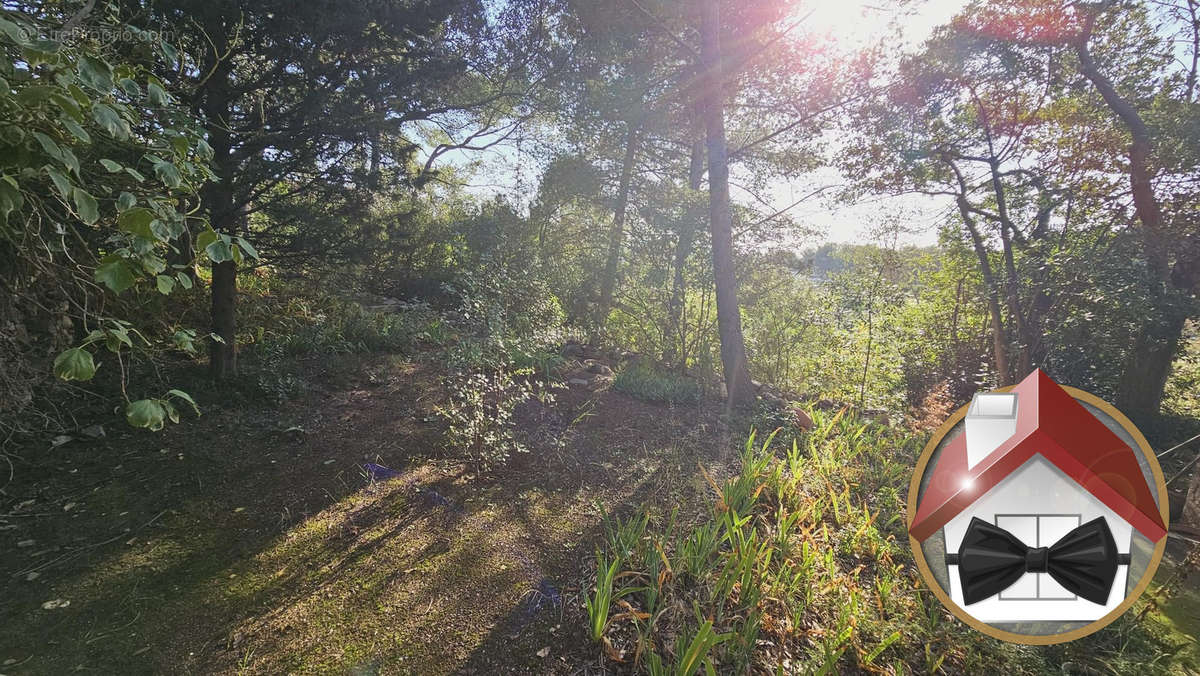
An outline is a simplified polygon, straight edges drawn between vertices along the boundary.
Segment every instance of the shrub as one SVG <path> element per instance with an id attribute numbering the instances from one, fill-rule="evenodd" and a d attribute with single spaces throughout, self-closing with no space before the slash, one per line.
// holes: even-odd
<path id="1" fill-rule="evenodd" d="M 448 403 L 436 410 L 449 424 L 445 440 L 448 451 L 460 453 L 484 471 L 506 464 L 513 454 L 529 452 L 529 448 L 518 435 L 515 414 L 517 406 L 535 396 L 535 387 L 522 375 L 530 375 L 528 370 L 514 370 L 498 367 L 486 373 L 460 372 L 447 377 L 446 383 L 451 395 Z"/>
<path id="2" fill-rule="evenodd" d="M 697 403 L 701 397 L 701 386 L 693 379 L 679 375 L 660 371 L 641 364 L 634 364 L 621 370 L 615 377 L 613 384 L 614 389 L 643 400 L 670 403 Z"/>

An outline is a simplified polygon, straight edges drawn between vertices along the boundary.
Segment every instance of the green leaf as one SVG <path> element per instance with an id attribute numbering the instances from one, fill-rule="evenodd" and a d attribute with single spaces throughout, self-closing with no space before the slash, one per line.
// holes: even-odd
<path id="1" fill-rule="evenodd" d="M 205 247 L 205 251 L 213 263 L 219 263 L 232 260 L 234 259 L 233 252 L 229 242 L 223 238 L 219 238 Z"/>
<path id="2" fill-rule="evenodd" d="M 182 182 L 182 177 L 177 167 L 170 162 L 160 161 L 154 165 L 154 170 L 157 177 L 169 188 L 178 188 Z"/>
<path id="3" fill-rule="evenodd" d="M 99 213 L 98 204 L 95 198 L 85 190 L 79 187 L 75 187 L 73 191 L 73 197 L 77 212 L 81 220 L 85 223 L 90 225 L 95 223 L 99 218 Z"/>
<path id="4" fill-rule="evenodd" d="M 180 272 L 175 275 L 181 286 L 185 289 L 191 289 L 193 285 L 192 279 L 189 275 L 184 272 Z"/>
<path id="5" fill-rule="evenodd" d="M 209 160 L 213 158 L 214 152 L 211 146 L 203 139 L 199 139 L 196 144 L 196 153 L 199 158 L 203 160 Z"/>
<path id="6" fill-rule="evenodd" d="M 56 142 L 48 136 L 42 132 L 34 131 L 33 135 L 37 140 L 45 152 L 53 158 L 57 159 L 61 159 L 62 151 Z"/>
<path id="7" fill-rule="evenodd" d="M 79 62 L 78 69 L 80 78 L 83 82 L 104 93 L 108 93 L 113 87 L 111 67 L 104 61 L 89 55 L 84 55 Z"/>
<path id="8" fill-rule="evenodd" d="M 35 107 L 50 99 L 51 96 L 59 90 L 48 86 L 35 85 L 22 88 L 16 95 L 15 99 L 25 107 Z"/>
<path id="9" fill-rule="evenodd" d="M 122 140 L 128 137 L 131 132 L 127 123 L 114 109 L 107 105 L 102 103 L 95 103 L 92 108 L 92 116 L 96 123 L 109 134 L 115 138 Z"/>
<path id="10" fill-rule="evenodd" d="M 120 164 L 110 159 L 99 159 L 100 164 L 110 173 L 117 173 L 123 171 L 123 166 Z"/>
<path id="11" fill-rule="evenodd" d="M 62 173 L 54 167 L 48 165 L 44 168 L 64 201 L 69 200 L 72 193 L 72 186 L 68 178 Z"/>
<path id="12" fill-rule="evenodd" d="M 141 91 L 140 86 L 130 78 L 126 77 L 120 79 L 119 84 L 123 91 L 130 97 L 137 97 L 141 95 Z"/>
<path id="13" fill-rule="evenodd" d="M 201 413 L 197 404 L 189 394 L 183 391 L 176 389 L 169 389 L 168 395 L 179 398 L 190 404 L 195 412 L 199 416 Z"/>
<path id="14" fill-rule="evenodd" d="M 14 45 L 23 46 L 29 44 L 29 36 L 25 29 L 15 23 L 0 17 L 0 33 L 3 33 Z"/>
<path id="15" fill-rule="evenodd" d="M 123 190 L 119 196 L 117 202 L 118 209 L 122 211 L 127 210 L 136 205 L 138 199 L 132 194 Z"/>
<path id="16" fill-rule="evenodd" d="M 195 336 L 194 331 L 190 330 L 180 329 L 175 332 L 172 338 L 174 345 L 180 350 L 190 354 L 197 352 L 194 344 Z"/>
<path id="17" fill-rule="evenodd" d="M 118 294 L 131 287 L 135 281 L 131 268 L 124 259 L 114 255 L 109 255 L 97 268 L 94 274 L 95 281 L 106 285 L 109 289 Z"/>
<path id="18" fill-rule="evenodd" d="M 164 295 L 168 295 L 173 291 L 175 284 L 175 280 L 173 277 L 164 275 L 158 275 L 156 278 L 157 288 L 160 293 Z"/>
<path id="19" fill-rule="evenodd" d="M 244 238 L 238 235 L 235 239 L 239 247 L 248 255 L 255 260 L 259 260 L 260 256 L 256 249 Z"/>
<path id="20" fill-rule="evenodd" d="M 215 242 L 218 238 L 217 234 L 210 226 L 197 235 L 195 242 L 195 247 L 197 251 L 205 251 L 209 245 Z"/>
<path id="21" fill-rule="evenodd" d="M 23 202 L 23 197 L 17 187 L 16 181 L 12 177 L 4 176 L 0 183 L 0 221 L 7 222 L 7 218 L 10 213 L 21 209 Z"/>
<path id="22" fill-rule="evenodd" d="M 167 265 L 166 261 L 161 257 L 154 255 L 146 255 L 141 260 L 143 269 L 149 274 L 157 274 L 162 272 L 166 269 Z"/>
<path id="23" fill-rule="evenodd" d="M 126 415 L 127 421 L 131 426 L 149 429 L 153 431 L 157 431 L 163 428 L 167 413 L 161 403 L 155 399 L 142 399 L 130 403 L 126 408 Z"/>
<path id="24" fill-rule="evenodd" d="M 156 239 L 151 228 L 151 224 L 156 215 L 149 209 L 140 206 L 139 208 L 131 208 L 121 213 L 118 218 L 118 228 L 122 231 L 150 239 Z"/>
<path id="25" fill-rule="evenodd" d="M 139 182 L 145 182 L 145 177 L 141 173 L 131 168 L 125 167 L 125 172 Z"/>
<path id="26" fill-rule="evenodd" d="M 77 101 L 73 98 L 64 94 L 58 93 L 49 95 L 49 99 L 59 106 L 69 117 L 65 118 L 81 123 L 84 119 L 81 109 Z"/>
<path id="27" fill-rule="evenodd" d="M 170 104 L 170 96 L 162 86 L 156 82 L 152 81 L 147 85 L 148 98 L 152 106 L 164 106 Z"/>
<path id="28" fill-rule="evenodd" d="M 87 144 L 91 144 L 91 138 L 87 131 L 78 123 L 74 120 L 68 117 L 63 117 L 60 120 L 67 129 L 81 142 Z"/>
<path id="29" fill-rule="evenodd" d="M 65 147 L 61 148 L 61 160 L 77 177 L 81 177 L 80 166 L 79 161 L 71 150 Z"/>
<path id="30" fill-rule="evenodd" d="M 55 376 L 65 381 L 88 381 L 93 377 L 97 369 L 90 352 L 82 348 L 71 348 L 61 353 L 55 358 L 53 368 Z"/>

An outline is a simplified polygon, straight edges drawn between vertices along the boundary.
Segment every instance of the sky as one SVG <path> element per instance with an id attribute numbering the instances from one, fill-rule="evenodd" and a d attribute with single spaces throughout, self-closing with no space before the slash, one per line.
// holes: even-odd
<path id="1" fill-rule="evenodd" d="M 905 231 L 898 240 L 898 244 L 931 245 L 937 241 L 937 225 L 950 203 L 942 199 L 913 195 L 895 197 L 873 196 L 851 205 L 833 204 L 831 200 L 809 200 L 789 212 L 792 217 L 821 233 L 816 242 L 863 243 L 876 241 L 872 233 L 887 219 L 901 220 Z M 826 32 L 848 49 L 868 45 L 882 38 L 894 23 L 899 27 L 905 48 L 912 49 L 921 44 L 937 26 L 945 24 L 966 4 L 965 0 L 929 0 L 914 2 L 902 12 L 886 0 L 867 2 L 856 0 L 816 0 L 809 21 L 818 32 Z M 780 182 L 773 190 L 772 200 L 780 209 L 823 185 L 836 184 L 842 180 L 835 170 L 822 170 L 795 180 Z"/>
<path id="2" fill-rule="evenodd" d="M 903 245 L 930 245 L 937 241 L 937 227 L 950 203 L 934 198 L 912 195 L 896 197 L 874 196 L 853 204 L 836 204 L 830 199 L 810 199 L 788 211 L 788 215 L 819 233 L 813 237 L 795 244 L 799 249 L 824 242 L 861 243 L 878 241 L 871 233 L 887 220 L 902 222 L 904 232 L 896 243 Z M 899 3 L 888 0 L 814 0 L 801 9 L 810 32 L 828 35 L 848 51 L 873 43 L 899 27 L 905 49 L 913 49 L 925 40 L 936 27 L 947 22 L 966 4 L 966 0 L 915 0 Z M 488 151 L 468 155 L 455 152 L 447 153 L 441 162 L 460 165 L 469 162 L 478 162 L 480 166 L 467 190 L 482 196 L 507 195 L 519 202 L 525 202 L 537 187 L 540 169 L 535 162 L 511 147 L 499 146 Z M 771 201 L 773 210 L 783 209 L 819 187 L 841 183 L 842 179 L 834 169 L 824 169 L 795 179 L 779 181 L 765 197 Z M 731 194 L 735 201 L 753 202 L 748 194 L 732 185 Z"/>

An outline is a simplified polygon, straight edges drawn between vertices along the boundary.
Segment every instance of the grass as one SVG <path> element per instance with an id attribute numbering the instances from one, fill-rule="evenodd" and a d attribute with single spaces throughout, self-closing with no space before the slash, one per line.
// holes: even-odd
<path id="1" fill-rule="evenodd" d="M 696 403 L 701 399 L 701 389 L 699 383 L 687 377 L 658 370 L 646 365 L 635 363 L 619 371 L 613 380 L 613 388 L 642 400 L 654 402 L 679 404 Z"/>
<path id="2" fill-rule="evenodd" d="M 993 673 L 1000 664 L 1006 673 L 1178 673 L 1198 669 L 1200 649 L 1160 608 L 1160 599 L 1177 593 L 1178 580 L 1157 586 L 1131 611 L 1109 627 L 1086 638 L 1058 646 L 1038 647 L 1009 644 L 978 634 L 951 617 L 920 580 L 908 549 L 902 492 L 921 440 L 846 415 L 815 412 L 812 432 L 795 436 L 794 444 L 775 454 L 770 436 L 760 444 L 753 432 L 742 449 L 734 473 L 720 482 L 701 466 L 713 500 L 681 527 L 678 509 L 656 519 L 651 508 L 609 527 L 608 548 L 598 556 L 613 601 L 615 614 L 598 637 L 610 659 L 620 659 L 646 673 L 695 673 L 697 669 L 727 673 Z"/>

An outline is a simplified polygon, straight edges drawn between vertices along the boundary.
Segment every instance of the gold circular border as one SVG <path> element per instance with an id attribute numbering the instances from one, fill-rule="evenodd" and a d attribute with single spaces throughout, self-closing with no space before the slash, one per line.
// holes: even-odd
<path id="1" fill-rule="evenodd" d="M 1058 634 L 1040 635 L 1021 634 L 998 629 L 976 619 L 955 603 L 937 581 L 926 560 L 920 543 L 909 534 L 909 539 L 914 558 L 925 583 L 944 606 L 958 618 L 973 628 L 991 637 L 1014 643 L 1029 645 L 1049 645 L 1071 641 L 1087 636 L 1107 626 L 1128 610 L 1143 593 L 1153 579 L 1164 553 L 1167 537 L 1161 538 L 1156 544 L 1146 569 L 1140 581 L 1122 604 L 1106 615 L 1080 628 Z M 1169 511 L 1167 491 L 1164 475 L 1153 451 L 1144 437 L 1132 422 L 1111 404 L 1088 392 L 1068 386 L 1061 386 L 1074 398 L 1092 405 L 1107 414 L 1129 433 L 1148 462 L 1156 484 L 1159 510 L 1165 527 L 1169 527 Z M 964 418 L 969 407 L 969 403 L 959 409 L 937 429 L 919 456 L 910 485 L 907 503 L 906 525 L 910 528 L 916 513 L 918 495 L 928 462 L 946 434 Z M 1013 386 L 997 388 L 994 392 L 1008 392 Z"/>

